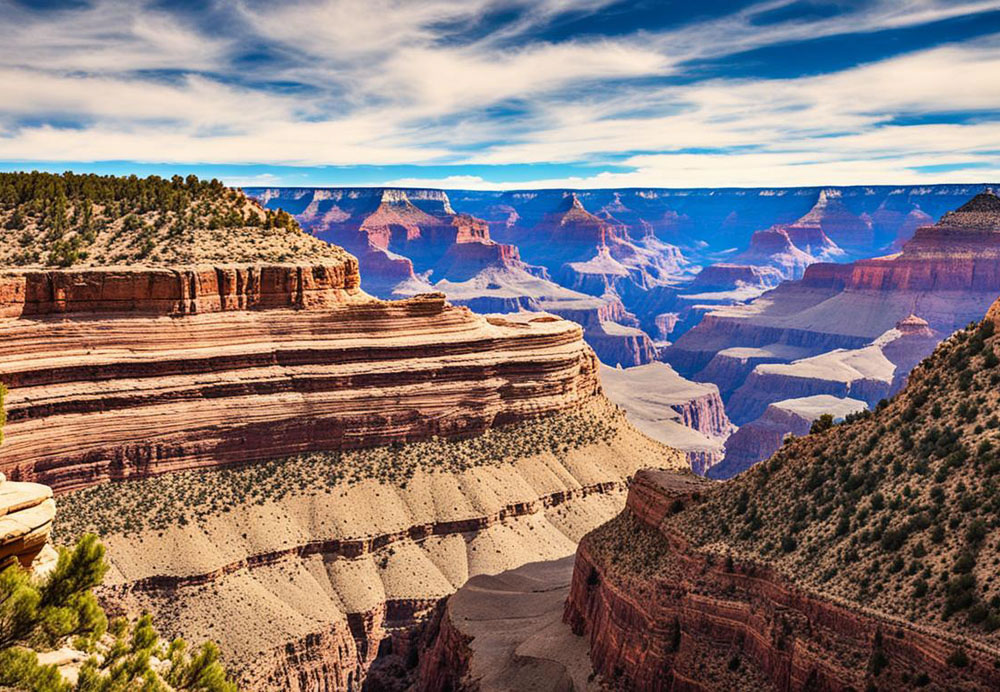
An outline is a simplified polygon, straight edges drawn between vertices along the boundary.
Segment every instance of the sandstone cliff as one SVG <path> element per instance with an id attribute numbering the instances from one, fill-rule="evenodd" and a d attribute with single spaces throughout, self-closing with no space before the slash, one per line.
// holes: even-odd
<path id="1" fill-rule="evenodd" d="M 988 690 L 1000 686 L 1000 603 L 993 573 L 999 550 L 991 537 L 996 498 L 996 452 L 999 306 L 995 303 L 984 320 L 954 334 L 914 370 L 905 389 L 892 401 L 784 445 L 769 460 L 722 484 L 693 486 L 692 481 L 670 473 L 638 473 L 624 514 L 585 537 L 580 546 L 565 617 L 576 631 L 587 635 L 594 669 L 615 685 L 636 689 L 664 689 L 679 685 L 695 689 L 840 689 L 847 688 Z"/>
<path id="2" fill-rule="evenodd" d="M 45 481 L 59 493 L 63 516 L 57 539 L 65 543 L 90 530 L 103 536 L 113 567 L 100 597 L 111 611 L 132 614 L 151 611 L 170 635 L 219 640 L 229 662 L 252 689 L 358 688 L 376 660 L 409 657 L 411 635 L 443 598 L 471 576 L 568 555 L 581 535 L 619 510 L 627 477 L 651 459 L 663 466 L 681 466 L 683 457 L 635 431 L 601 396 L 596 357 L 582 340 L 581 326 L 539 312 L 487 318 L 448 304 L 439 293 L 384 303 L 361 292 L 356 261 L 344 253 L 342 262 L 6 272 L 0 279 L 5 357 L 0 377 L 7 385 L 8 422 L 0 469 L 14 479 Z"/>
<path id="3" fill-rule="evenodd" d="M 684 534 L 673 527 L 669 517 L 695 503 L 706 489 L 674 474 L 638 473 L 624 514 L 585 537 L 578 550 L 565 616 L 575 632 L 587 638 L 593 669 L 612 685 L 638 690 L 696 689 L 776 690 L 861 689 L 873 684 L 891 689 L 931 685 L 941 689 L 987 690 L 1000 685 L 1000 674 L 994 664 L 1000 657 L 998 649 L 805 589 L 767 564 L 737 555 L 696 548 Z"/>

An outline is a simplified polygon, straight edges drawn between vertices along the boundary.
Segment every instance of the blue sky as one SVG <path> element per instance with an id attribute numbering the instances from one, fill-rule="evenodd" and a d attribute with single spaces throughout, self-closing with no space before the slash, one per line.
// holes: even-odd
<path id="1" fill-rule="evenodd" d="M 0 169 L 88 170 L 117 173 L 197 173 L 240 185 L 397 185 L 488 188 L 651 186 L 682 187 L 1000 181 L 1000 0 L 796 0 L 671 2 L 663 0 L 332 0 L 286 1 L 0 0 Z"/>

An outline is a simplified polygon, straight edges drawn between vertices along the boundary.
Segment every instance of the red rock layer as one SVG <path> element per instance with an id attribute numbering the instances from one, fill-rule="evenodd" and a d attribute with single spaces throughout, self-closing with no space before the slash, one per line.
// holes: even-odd
<path id="1" fill-rule="evenodd" d="M 7 271 L 0 274 L 0 318 L 83 312 L 121 312 L 172 315 L 284 307 L 313 308 L 342 304 L 360 293 L 360 280 L 357 261 L 349 256 L 341 263 L 330 262 L 312 265 L 231 265 L 183 267 L 172 269 L 118 267 L 51 271 L 39 270 Z"/>
<path id="2" fill-rule="evenodd" d="M 23 313 L 26 305 L 124 306 L 125 313 L 91 313 L 0 320 L 5 357 L 0 366 L 0 379 L 9 387 L 7 438 L 0 467 L 11 479 L 44 482 L 59 492 L 126 477 L 253 461 L 312 450 L 353 448 L 424 439 L 434 435 L 466 436 L 496 425 L 578 405 L 599 394 L 595 354 L 583 343 L 578 325 L 551 318 L 487 319 L 446 304 L 438 293 L 396 302 L 375 301 L 349 287 L 357 274 L 344 276 L 340 286 L 309 293 L 298 278 L 317 274 L 289 269 L 299 288 L 285 293 L 236 291 L 202 291 L 202 285 L 185 300 L 171 293 L 182 283 L 178 272 L 126 272 L 127 298 L 111 301 L 106 281 L 93 300 L 13 302 Z M 293 299 L 310 309 L 229 309 L 231 294 L 247 308 Z M 56 272 L 43 276 L 42 285 L 60 285 L 65 278 Z M 157 288 L 163 278 L 164 293 L 137 294 L 135 287 Z M 147 309 L 170 317 L 137 314 Z"/>
<path id="3" fill-rule="evenodd" d="M 600 529 L 586 536 L 579 547 L 565 617 L 576 633 L 588 637 L 594 670 L 619 687 L 636 690 L 707 690 L 745 686 L 751 673 L 763 676 L 764 684 L 780 690 L 816 690 L 863 689 L 870 683 L 890 689 L 921 673 L 942 689 L 998 689 L 1000 672 L 994 664 L 1000 652 L 847 603 L 836 602 L 801 588 L 764 565 L 742 560 L 734 563 L 696 550 L 664 521 L 678 503 L 692 502 L 695 488 L 670 472 L 639 472 L 630 490 L 626 513 L 659 539 L 666 554 L 659 571 L 649 576 L 631 575 L 601 547 Z M 950 666 L 946 660 L 961 648 L 970 662 L 963 669 Z M 884 662 L 876 678 L 868 664 L 878 651 Z M 738 663 L 727 671 L 726 659 Z M 610 540 L 628 542 L 626 536 Z"/>

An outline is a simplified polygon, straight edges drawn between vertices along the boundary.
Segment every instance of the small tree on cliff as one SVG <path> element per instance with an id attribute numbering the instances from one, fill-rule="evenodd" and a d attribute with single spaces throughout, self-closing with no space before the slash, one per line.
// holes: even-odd
<path id="1" fill-rule="evenodd" d="M 109 692 L 137 689 L 161 692 L 186 690 L 208 692 L 234 692 L 236 687 L 227 677 L 214 644 L 207 643 L 191 655 L 180 638 L 165 645 L 153 627 L 151 618 L 146 614 L 132 626 L 120 617 L 109 624 L 91 589 L 100 584 L 107 569 L 104 548 L 95 535 L 85 535 L 72 550 L 62 548 L 56 566 L 46 577 L 38 579 L 16 564 L 0 572 L 0 687 L 45 692 Z M 39 665 L 36 652 L 65 644 L 95 654 L 82 665 L 76 685 L 64 680 L 55 665 Z M 169 662 L 169 667 L 155 672 L 149 663 L 153 657 Z M 101 638 L 110 631 L 114 643 Z"/>

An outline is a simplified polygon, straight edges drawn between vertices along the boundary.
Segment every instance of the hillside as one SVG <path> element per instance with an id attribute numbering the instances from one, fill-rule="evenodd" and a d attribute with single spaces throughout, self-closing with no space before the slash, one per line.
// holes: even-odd
<path id="1" fill-rule="evenodd" d="M 0 173 L 0 267 L 57 267 L 110 265 L 153 266 L 186 265 L 214 262 L 284 262 L 299 260 L 343 259 L 345 252 L 302 232 L 297 223 L 287 212 L 267 210 L 237 190 L 227 188 L 216 180 L 202 181 L 195 177 L 164 179 L 154 176 L 144 178 L 65 174 L 30 173 Z"/>
<path id="2" fill-rule="evenodd" d="M 923 623 L 1000 645 L 1000 583 L 992 576 L 1000 559 L 996 517 L 1000 506 L 1000 494 L 993 477 L 1000 469 L 997 451 L 1000 434 L 998 386 L 1000 379 L 995 318 L 1000 317 L 1000 307 L 995 306 L 983 322 L 956 333 L 913 371 L 905 391 L 879 410 L 784 445 L 771 459 L 706 496 L 704 503 L 677 517 L 676 524 L 700 546 L 734 551 L 766 561 L 811 589 Z"/>
<path id="3" fill-rule="evenodd" d="M 880 689 L 985 690 L 1000 686 L 1000 605 L 997 472 L 1000 435 L 998 300 L 983 320 L 955 333 L 913 371 L 907 387 L 891 401 L 834 425 L 831 417 L 817 419 L 810 434 L 786 443 L 770 459 L 729 481 L 715 484 L 668 472 L 640 471 L 630 488 L 626 511 L 586 536 L 579 546 L 564 619 L 576 633 L 587 635 L 593 669 L 620 688 L 655 690 L 666 684 L 715 689 Z"/>

